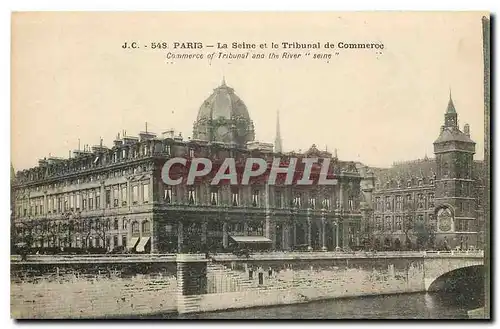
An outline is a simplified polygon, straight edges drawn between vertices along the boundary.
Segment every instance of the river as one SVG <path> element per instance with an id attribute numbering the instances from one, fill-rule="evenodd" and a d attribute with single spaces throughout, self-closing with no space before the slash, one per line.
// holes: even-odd
<path id="1" fill-rule="evenodd" d="M 337 299 L 300 304 L 257 308 L 196 314 L 172 315 L 159 316 L 161 318 L 198 319 L 464 319 L 468 318 L 467 311 L 484 305 L 484 300 L 479 297 L 474 297 L 457 293 L 415 293 L 411 294 L 401 294 Z"/>

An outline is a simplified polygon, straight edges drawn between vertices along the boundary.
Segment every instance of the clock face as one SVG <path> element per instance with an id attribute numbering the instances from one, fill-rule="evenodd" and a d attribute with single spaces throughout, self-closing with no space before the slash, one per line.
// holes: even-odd
<path id="1" fill-rule="evenodd" d="M 452 227 L 452 219 L 453 219 L 451 211 L 447 208 L 442 208 L 444 209 L 440 209 L 437 215 L 438 221 L 439 230 L 445 232 L 450 231 Z"/>

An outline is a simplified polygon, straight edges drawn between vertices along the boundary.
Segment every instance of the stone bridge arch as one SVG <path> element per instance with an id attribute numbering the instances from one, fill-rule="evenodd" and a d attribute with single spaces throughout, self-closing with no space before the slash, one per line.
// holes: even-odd
<path id="1" fill-rule="evenodd" d="M 457 254 L 449 253 L 447 254 L 440 254 L 426 255 L 424 258 L 424 279 L 425 291 L 428 291 L 432 284 L 441 277 L 451 272 L 461 269 L 467 269 L 484 265 L 484 257 L 482 253 L 463 253 Z"/>

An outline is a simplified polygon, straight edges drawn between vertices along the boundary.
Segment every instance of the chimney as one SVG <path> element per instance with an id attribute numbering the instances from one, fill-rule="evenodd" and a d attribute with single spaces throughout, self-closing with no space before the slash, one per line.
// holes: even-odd
<path id="1" fill-rule="evenodd" d="M 470 136 L 470 128 L 469 124 L 465 124 L 464 127 L 464 132 L 469 138 Z"/>

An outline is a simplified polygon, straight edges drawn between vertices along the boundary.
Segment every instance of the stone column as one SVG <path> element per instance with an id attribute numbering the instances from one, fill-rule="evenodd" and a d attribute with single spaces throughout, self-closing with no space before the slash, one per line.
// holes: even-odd
<path id="1" fill-rule="evenodd" d="M 324 216 L 322 216 L 321 223 L 322 224 L 321 229 L 321 235 L 322 251 L 326 251 L 327 250 L 326 245 L 326 222 Z"/>
<path id="2" fill-rule="evenodd" d="M 292 242 L 293 240 L 293 246 L 296 246 L 297 244 L 297 239 L 296 241 L 297 233 L 297 223 L 292 223 L 293 227 L 293 235 L 292 240 L 293 238 Z"/>
<path id="3" fill-rule="evenodd" d="M 283 240 L 282 244 L 283 246 L 283 250 L 290 250 L 290 226 L 289 222 L 287 222 L 284 224 L 283 231 Z"/>
<path id="4" fill-rule="evenodd" d="M 48 206 L 47 197 L 47 193 L 45 190 L 44 194 L 43 203 L 43 213 L 42 211 L 41 215 L 46 215 L 48 210 L 47 207 L 48 209 L 47 204 Z M 15 209 L 12 210 L 15 211 Z"/>
<path id="5" fill-rule="evenodd" d="M 183 241 L 183 223 L 179 221 L 178 224 L 178 253 L 182 253 Z"/>
<path id="6" fill-rule="evenodd" d="M 312 251 L 311 240 L 312 226 L 309 209 L 307 211 L 307 224 L 306 235 L 306 239 L 308 246 L 308 250 Z"/>
<path id="7" fill-rule="evenodd" d="M 127 189 L 126 198 L 127 206 L 130 207 L 131 205 L 131 193 L 132 195 L 130 180 L 127 180 Z"/>
<path id="8" fill-rule="evenodd" d="M 341 182 L 339 185 L 339 195 L 338 193 L 340 208 L 343 209 L 344 209 L 344 186 L 345 184 Z"/>
<path id="9" fill-rule="evenodd" d="M 201 228 L 202 232 L 201 235 L 201 239 L 202 245 L 206 245 L 207 237 L 207 226 L 208 224 L 206 219 L 204 219 L 202 223 L 202 227 Z"/>
<path id="10" fill-rule="evenodd" d="M 102 209 L 106 208 L 105 198 L 106 196 L 106 192 L 104 184 L 104 181 L 101 182 L 100 201 L 100 209 Z"/>
<path id="11" fill-rule="evenodd" d="M 228 223 L 225 221 L 223 224 L 223 248 L 227 248 L 228 246 Z"/>

